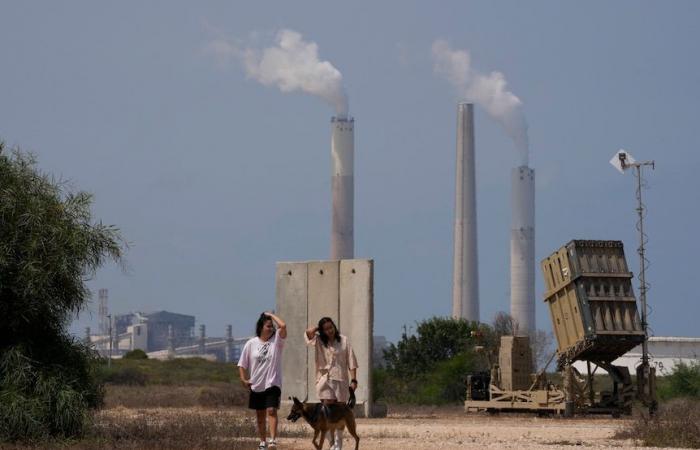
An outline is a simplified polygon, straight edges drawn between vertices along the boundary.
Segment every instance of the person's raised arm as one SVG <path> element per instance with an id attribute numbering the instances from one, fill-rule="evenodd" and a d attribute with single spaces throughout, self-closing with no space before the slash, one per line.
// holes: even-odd
<path id="1" fill-rule="evenodd" d="M 315 336 L 317 331 L 318 331 L 318 327 L 314 326 L 312 326 L 306 330 L 306 335 L 308 339 L 308 340 L 312 340 Z"/>
<path id="2" fill-rule="evenodd" d="M 279 330 L 279 334 L 282 339 L 286 339 L 287 335 L 286 323 L 279 317 L 274 314 L 274 313 L 268 311 L 264 313 L 273 320 L 276 324 Z"/>

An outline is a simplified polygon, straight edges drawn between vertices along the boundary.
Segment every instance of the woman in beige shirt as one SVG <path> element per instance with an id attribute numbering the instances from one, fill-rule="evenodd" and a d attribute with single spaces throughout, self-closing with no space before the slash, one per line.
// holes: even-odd
<path id="1" fill-rule="evenodd" d="M 337 402 L 346 403 L 349 397 L 349 388 L 357 390 L 357 360 L 347 337 L 340 334 L 337 327 L 331 318 L 325 317 L 318 322 L 318 326 L 307 329 L 305 335 L 307 345 L 315 347 L 316 384 L 316 391 L 318 399 L 325 405 L 331 405 Z M 337 430 L 335 438 L 335 448 L 342 449 L 342 430 Z"/>

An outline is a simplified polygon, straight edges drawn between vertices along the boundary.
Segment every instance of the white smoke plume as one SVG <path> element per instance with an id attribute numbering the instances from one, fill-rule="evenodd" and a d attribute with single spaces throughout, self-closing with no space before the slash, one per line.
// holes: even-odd
<path id="1" fill-rule="evenodd" d="M 320 97 L 334 107 L 338 116 L 346 117 L 348 113 L 348 103 L 340 71 L 329 62 L 321 60 L 318 53 L 318 46 L 315 42 L 305 41 L 300 33 L 287 29 L 282 29 L 277 33 L 274 46 L 261 49 L 242 46 L 222 38 L 215 39 L 207 45 L 207 51 L 224 60 L 234 57 L 241 61 L 248 76 L 267 86 L 276 86 L 283 92 L 300 91 Z"/>
<path id="2" fill-rule="evenodd" d="M 503 74 L 497 71 L 486 74 L 480 73 L 472 67 L 470 53 L 465 50 L 452 49 L 447 41 L 437 39 L 432 46 L 432 51 L 435 72 L 445 77 L 457 90 L 460 97 L 467 101 L 476 103 L 485 109 L 489 115 L 499 122 L 514 142 L 521 159 L 521 165 L 528 165 L 529 155 L 529 147 L 527 125 L 522 109 L 522 101 L 515 95 L 507 89 L 507 83 Z"/>

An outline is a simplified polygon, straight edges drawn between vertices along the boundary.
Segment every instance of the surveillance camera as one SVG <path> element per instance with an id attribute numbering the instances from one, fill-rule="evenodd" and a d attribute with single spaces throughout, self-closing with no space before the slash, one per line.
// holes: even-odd
<path id="1" fill-rule="evenodd" d="M 613 157 L 610 162 L 620 173 L 624 173 L 625 170 L 635 164 L 635 160 L 626 150 L 620 149 Z"/>

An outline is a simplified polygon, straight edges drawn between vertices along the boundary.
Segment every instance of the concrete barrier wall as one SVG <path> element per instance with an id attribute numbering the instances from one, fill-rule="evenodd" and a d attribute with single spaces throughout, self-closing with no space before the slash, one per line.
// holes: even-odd
<path id="1" fill-rule="evenodd" d="M 339 324 L 339 261 L 316 261 L 308 263 L 308 320 L 303 328 L 315 326 L 322 317 L 331 317 L 335 323 Z M 315 354 L 313 348 L 309 347 L 307 362 L 308 385 L 309 401 L 318 402 L 315 387 Z"/>
<path id="2" fill-rule="evenodd" d="M 333 318 L 342 333 L 348 337 L 354 349 L 359 364 L 357 401 L 366 416 L 371 416 L 371 382 L 373 315 L 373 260 L 358 260 L 294 262 L 278 262 L 276 270 L 276 292 L 277 312 L 287 323 L 289 335 L 283 356 L 283 401 L 293 394 L 303 399 L 308 394 L 308 401 L 318 401 L 315 392 L 315 366 L 313 349 L 304 345 L 303 334 L 308 327 L 317 325 L 319 319 L 325 316 Z"/>
<path id="3" fill-rule="evenodd" d="M 349 337 L 358 361 L 358 368 L 357 372 L 358 388 L 356 394 L 358 403 L 363 403 L 365 416 L 370 418 L 372 409 L 370 392 L 371 384 L 371 376 L 373 325 L 373 260 L 342 260 L 340 264 L 340 321 L 339 326 L 342 333 Z"/>
<path id="4" fill-rule="evenodd" d="M 282 366 L 283 376 L 282 399 L 286 399 L 291 396 L 295 396 L 303 400 L 308 395 L 307 386 L 307 360 L 309 352 L 301 332 L 297 329 L 299 324 L 307 323 L 308 272 L 306 263 L 286 262 L 276 264 L 276 296 L 277 300 L 276 313 L 287 322 L 288 334 L 283 353 Z M 285 301 L 280 301 L 281 297 Z"/>

